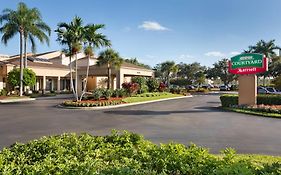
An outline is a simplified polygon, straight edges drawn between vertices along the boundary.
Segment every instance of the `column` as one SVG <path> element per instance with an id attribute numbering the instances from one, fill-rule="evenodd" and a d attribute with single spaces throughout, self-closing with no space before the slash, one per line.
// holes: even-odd
<path id="1" fill-rule="evenodd" d="M 60 76 L 58 76 L 57 79 L 57 93 L 60 93 Z"/>
<path id="2" fill-rule="evenodd" d="M 117 72 L 116 79 L 116 88 L 120 89 L 121 87 L 122 89 L 122 84 L 124 81 L 124 74 L 121 70 L 121 69 Z"/>
<path id="3" fill-rule="evenodd" d="M 36 80 L 35 90 L 38 91 L 39 91 L 40 87 L 40 85 L 39 81 L 40 81 L 39 77 L 37 77 Z"/>
<path id="4" fill-rule="evenodd" d="M 55 82 L 53 78 L 51 80 L 51 91 L 54 91 Z"/>
<path id="5" fill-rule="evenodd" d="M 42 93 L 45 94 L 46 88 L 46 76 L 43 76 L 43 82 Z"/>

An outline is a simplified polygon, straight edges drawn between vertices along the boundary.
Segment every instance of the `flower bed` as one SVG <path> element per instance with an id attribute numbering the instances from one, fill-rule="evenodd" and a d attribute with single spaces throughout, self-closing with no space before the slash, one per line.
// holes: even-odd
<path id="1" fill-rule="evenodd" d="M 234 105 L 230 106 L 231 108 L 242 109 L 256 112 L 271 113 L 277 114 L 281 114 L 281 105 L 266 105 L 260 104 L 262 105 L 249 105 L 251 106 L 243 105 Z"/>
<path id="2" fill-rule="evenodd" d="M 108 100 L 104 99 L 98 100 L 87 100 L 77 101 L 73 101 L 67 100 L 69 101 L 64 101 L 63 104 L 64 106 L 79 107 L 96 107 L 103 106 L 116 105 L 124 103 L 122 100 L 122 98 L 112 98 Z"/>

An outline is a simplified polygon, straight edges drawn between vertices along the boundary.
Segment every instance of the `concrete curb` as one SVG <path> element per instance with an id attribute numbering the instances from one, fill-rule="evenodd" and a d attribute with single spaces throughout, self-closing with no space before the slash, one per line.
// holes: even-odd
<path id="1" fill-rule="evenodd" d="M 165 101 L 177 99 L 187 98 L 194 97 L 191 95 L 189 96 L 175 97 L 163 99 L 156 100 L 150 101 L 141 102 L 131 103 L 117 105 L 111 106 L 94 107 L 71 107 L 60 105 L 59 105 L 56 107 L 67 109 L 84 110 L 98 110 L 111 109 L 124 107 L 138 105 L 151 103 Z"/>
<path id="2" fill-rule="evenodd" d="M 10 103 L 25 102 L 37 100 L 34 98 L 24 98 L 22 99 L 12 99 L 0 100 L 0 103 L 5 104 Z"/>

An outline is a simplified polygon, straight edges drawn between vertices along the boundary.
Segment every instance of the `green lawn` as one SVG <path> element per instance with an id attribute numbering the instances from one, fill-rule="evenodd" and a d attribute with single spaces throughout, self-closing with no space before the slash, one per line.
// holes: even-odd
<path id="1" fill-rule="evenodd" d="M 146 101 L 150 101 L 162 99 L 177 97 L 179 97 L 184 96 L 179 94 L 165 93 L 144 93 L 146 94 L 141 94 L 137 96 L 132 97 L 128 97 L 122 100 L 127 103 L 143 102 Z M 154 94 L 154 96 L 151 95 Z"/>

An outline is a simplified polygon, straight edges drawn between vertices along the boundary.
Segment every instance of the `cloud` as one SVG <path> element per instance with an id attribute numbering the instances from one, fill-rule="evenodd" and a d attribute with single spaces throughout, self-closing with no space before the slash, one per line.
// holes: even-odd
<path id="1" fill-rule="evenodd" d="M 241 52 L 233 51 L 228 54 L 232 55 L 236 55 L 241 54 Z"/>
<path id="2" fill-rule="evenodd" d="M 213 51 L 205 53 L 205 56 L 216 57 L 223 57 L 226 55 L 224 53 L 217 51 Z"/>
<path id="3" fill-rule="evenodd" d="M 153 21 L 145 21 L 140 25 L 138 27 L 145 30 L 156 31 L 165 31 L 169 30 L 169 29 L 163 26 L 157 22 Z"/>

